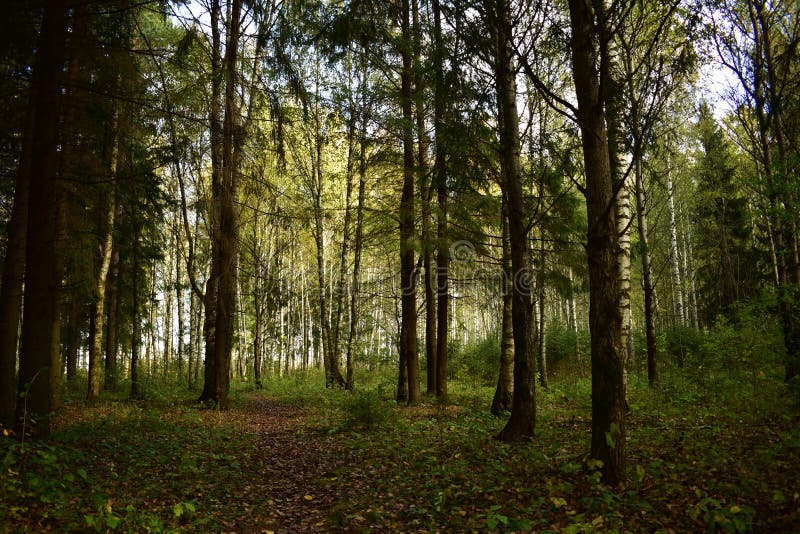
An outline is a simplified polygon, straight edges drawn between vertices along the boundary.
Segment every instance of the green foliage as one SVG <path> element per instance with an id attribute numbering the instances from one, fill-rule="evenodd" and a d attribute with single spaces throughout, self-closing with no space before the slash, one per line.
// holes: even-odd
<path id="1" fill-rule="evenodd" d="M 694 328 L 688 327 L 677 326 L 664 332 L 661 341 L 660 346 L 661 350 L 674 359 L 679 365 L 683 365 L 687 360 L 700 355 L 704 338 L 703 334 Z"/>
<path id="2" fill-rule="evenodd" d="M 545 339 L 548 369 L 553 370 L 568 361 L 577 359 L 579 352 L 579 337 L 577 333 L 566 325 L 559 322 L 552 322 L 547 326 L 546 337 Z"/>
<path id="3" fill-rule="evenodd" d="M 145 403 L 115 402 L 100 405 L 87 411 L 82 402 L 67 400 L 67 407 L 74 415 L 83 410 L 84 416 L 54 433 L 51 440 L 20 443 L 9 433 L 0 439 L 0 523 L 7 525 L 26 525 L 35 517 L 39 522 L 35 530 L 45 529 L 47 525 L 58 525 L 57 530 L 79 531 L 176 532 L 186 528 L 193 530 L 216 530 L 208 513 L 198 514 L 204 508 L 195 499 L 194 483 L 204 485 L 204 498 L 223 499 L 228 497 L 227 481 L 242 469 L 242 454 L 251 449 L 251 439 L 231 420 L 219 425 L 207 423 L 222 420 L 218 413 L 184 407 L 180 403 L 159 401 Z M 161 395 L 167 400 L 173 397 L 167 388 Z"/>
<path id="4" fill-rule="evenodd" d="M 451 341 L 448 346 L 448 351 L 450 358 L 448 365 L 449 380 L 459 380 L 481 386 L 491 386 L 496 384 L 500 357 L 500 345 L 498 337 L 490 337 L 483 340 L 469 343 L 462 347 L 457 342 Z"/>
<path id="5" fill-rule="evenodd" d="M 367 431 L 371 431 L 394 421 L 395 412 L 391 402 L 381 398 L 377 392 L 372 390 L 354 392 L 347 395 L 343 403 L 343 407 L 347 423 L 352 428 L 360 428 Z"/>
<path id="6" fill-rule="evenodd" d="M 709 497 L 703 497 L 700 501 L 689 507 L 688 513 L 691 518 L 697 522 L 705 525 L 709 533 L 720 532 L 737 534 L 751 532 L 754 512 L 750 507 L 741 507 L 737 505 L 727 506 L 717 499 Z"/>

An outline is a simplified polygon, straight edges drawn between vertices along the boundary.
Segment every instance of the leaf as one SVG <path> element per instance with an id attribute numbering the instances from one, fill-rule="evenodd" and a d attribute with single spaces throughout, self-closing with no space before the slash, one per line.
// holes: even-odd
<path id="1" fill-rule="evenodd" d="M 87 472 L 83 469 L 82 468 L 77 470 L 76 474 L 82 478 L 82 479 L 87 480 L 88 478 Z"/>
<path id="2" fill-rule="evenodd" d="M 315 498 L 311 495 L 307 494 L 302 497 L 307 501 L 311 501 Z"/>
<path id="3" fill-rule="evenodd" d="M 567 503 L 565 499 L 560 497 L 551 497 L 550 499 L 553 504 L 556 508 L 560 508 L 567 505 Z"/>
<path id="4" fill-rule="evenodd" d="M 603 460 L 592 458 L 591 458 L 587 460 L 587 467 L 591 470 L 597 470 L 601 468 L 604 464 Z"/>
<path id="5" fill-rule="evenodd" d="M 122 521 L 123 520 L 119 517 L 112 514 L 106 516 L 106 526 L 110 528 L 110 529 L 114 529 L 120 525 Z"/>

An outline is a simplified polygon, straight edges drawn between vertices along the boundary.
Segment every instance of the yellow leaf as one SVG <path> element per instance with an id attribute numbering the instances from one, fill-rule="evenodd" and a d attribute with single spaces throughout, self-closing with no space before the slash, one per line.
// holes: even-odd
<path id="1" fill-rule="evenodd" d="M 306 501 L 310 501 L 313 500 L 314 497 L 310 495 L 306 494 L 304 497 L 304 498 Z"/>
<path id="2" fill-rule="evenodd" d="M 3 429 L 3 435 L 7 437 L 9 436 L 9 433 L 7 429 Z"/>
<path id="3" fill-rule="evenodd" d="M 735 505 L 730 508 L 730 512 L 734 514 L 735 514 L 741 511 L 741 508 L 737 505 Z"/>
<path id="4" fill-rule="evenodd" d="M 566 500 L 560 497 L 551 497 L 551 499 L 550 499 L 554 506 L 558 508 L 560 508 L 566 505 L 567 504 Z"/>
<path id="5" fill-rule="evenodd" d="M 467 512 L 464 510 L 458 510 L 459 515 L 463 517 L 467 515 Z"/>

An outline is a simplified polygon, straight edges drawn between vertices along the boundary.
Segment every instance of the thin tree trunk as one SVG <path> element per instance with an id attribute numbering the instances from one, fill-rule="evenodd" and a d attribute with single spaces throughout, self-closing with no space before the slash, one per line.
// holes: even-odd
<path id="1" fill-rule="evenodd" d="M 669 159 L 667 163 L 666 181 L 668 200 L 669 221 L 670 227 L 671 259 L 672 275 L 675 300 L 675 315 L 678 326 L 685 326 L 685 318 L 681 276 L 679 262 L 678 239 L 678 234 L 676 221 L 672 179 Z"/>
<path id="2" fill-rule="evenodd" d="M 132 294 L 131 300 L 132 304 L 132 324 L 131 347 L 130 376 L 131 382 L 130 399 L 137 399 L 141 398 L 141 392 L 139 386 L 139 355 L 141 339 L 141 331 L 139 311 L 139 283 L 140 279 L 139 264 L 139 244 L 140 230 L 137 210 L 134 208 L 132 216 L 134 229 L 134 233 L 133 240 L 131 284 Z"/>
<path id="3" fill-rule="evenodd" d="M 499 144 L 499 154 L 501 174 L 508 197 L 509 236 L 512 270 L 512 317 L 514 340 L 514 381 L 513 404 L 509 420 L 499 436 L 502 441 L 510 442 L 528 440 L 533 437 L 536 419 L 535 388 L 535 328 L 533 308 L 533 281 L 530 266 L 527 219 L 525 215 L 520 162 L 520 149 L 518 113 L 516 106 L 516 86 L 513 56 L 511 9 L 509 0 L 496 0 L 493 29 L 496 33 L 495 68 L 495 81 L 498 104 Z"/>
<path id="4" fill-rule="evenodd" d="M 339 274 L 336 295 L 336 309 L 332 335 L 332 353 L 334 358 L 336 370 L 338 373 L 341 350 L 342 329 L 342 318 L 345 305 L 345 298 L 350 250 L 350 230 L 352 214 L 351 203 L 355 170 L 355 157 L 356 113 L 355 104 L 352 100 L 352 77 L 350 65 L 347 64 L 351 99 L 347 129 L 346 191 L 344 220 Z M 346 380 L 343 380 L 339 385 L 347 388 Z"/>
<path id="5" fill-rule="evenodd" d="M 361 261 L 363 242 L 363 229 L 366 181 L 367 161 L 366 155 L 367 150 L 366 139 L 369 114 L 367 107 L 367 74 L 366 49 L 364 49 L 362 59 L 362 83 L 361 106 L 362 111 L 359 135 L 359 164 L 358 169 L 359 179 L 355 238 L 354 243 L 354 264 L 352 276 L 352 283 L 350 309 L 351 320 L 347 346 L 346 365 L 346 383 L 345 388 L 351 392 L 354 388 L 355 380 L 354 376 L 355 372 L 355 346 L 357 342 L 359 333 L 360 308 L 359 299 L 360 287 Z"/>
<path id="6" fill-rule="evenodd" d="M 444 68 L 444 59 L 445 47 L 441 30 L 441 9 L 439 0 L 433 0 L 434 28 L 434 110 L 435 152 L 433 182 L 436 186 L 437 196 L 437 236 L 438 246 L 436 263 L 437 267 L 436 289 L 437 293 L 436 374 L 436 397 L 447 398 L 447 378 L 449 326 L 449 243 L 447 219 L 447 168 L 445 135 L 446 87 Z"/>
<path id="7" fill-rule="evenodd" d="M 537 352 L 537 361 L 540 384 L 543 388 L 548 388 L 547 360 L 546 347 L 546 312 L 545 314 L 546 294 L 545 279 L 547 255 L 544 232 L 543 230 L 540 243 L 539 271 L 537 281 L 538 305 L 538 329 Z"/>
<path id="8" fill-rule="evenodd" d="M 695 330 L 699 330 L 699 326 L 698 309 L 696 289 L 694 263 L 692 245 L 692 240 L 691 227 L 684 233 L 684 237 L 686 240 L 686 245 L 688 261 L 688 270 L 686 274 L 688 280 L 689 298 L 691 306 L 691 315 L 692 325 Z"/>
<path id="9" fill-rule="evenodd" d="M 111 182 L 111 186 L 108 195 L 107 213 L 105 221 L 105 233 L 101 247 L 100 263 L 94 290 L 95 305 L 93 306 L 92 339 L 89 356 L 88 402 L 98 401 L 101 383 L 101 356 L 103 348 L 103 338 L 107 281 L 114 247 L 113 243 L 114 225 L 117 213 L 115 184 L 119 159 L 120 129 L 119 124 L 119 103 L 114 100 L 110 130 L 110 139 L 111 145 L 109 157 L 108 175 Z M 119 74 L 115 83 L 116 93 L 121 86 L 121 78 Z"/>
<path id="10" fill-rule="evenodd" d="M 70 292 L 69 301 L 67 331 L 66 377 L 68 384 L 72 383 L 75 379 L 77 374 L 77 369 L 78 355 L 80 348 L 80 331 L 82 319 L 82 309 L 81 302 L 75 289 Z"/>
<path id="11" fill-rule="evenodd" d="M 175 247 L 174 251 L 175 257 L 175 293 L 177 312 L 177 341 L 176 352 L 177 374 L 179 378 L 182 376 L 184 363 L 183 359 L 185 354 L 184 333 L 184 323 L 183 276 L 181 271 L 180 252 L 180 232 L 176 214 L 176 218 L 173 228 L 173 234 L 175 242 Z"/>
<path id="12" fill-rule="evenodd" d="M 400 276 L 401 296 L 400 361 L 406 368 L 408 403 L 415 403 L 421 399 L 418 358 L 417 335 L 416 283 L 414 242 L 415 230 L 415 184 L 414 161 L 412 77 L 413 72 L 411 42 L 410 5 L 409 0 L 404 0 L 402 4 L 402 28 L 403 42 L 402 49 L 401 92 L 400 96 L 403 120 L 402 126 L 403 144 L 403 185 L 399 213 L 400 252 L 401 270 Z"/>
<path id="13" fill-rule="evenodd" d="M 648 219 L 648 213 L 641 160 L 638 156 L 634 164 L 637 220 L 638 224 L 639 244 L 642 266 L 642 282 L 643 288 L 648 379 L 649 387 L 654 387 L 658 381 L 658 375 L 656 343 L 654 289 L 649 244 Z"/>
<path id="14" fill-rule="evenodd" d="M 25 255 L 29 196 L 28 183 L 32 162 L 33 132 L 36 116 L 32 102 L 29 106 L 23 137 L 19 168 L 15 178 L 12 214 L 6 228 L 6 247 L 0 294 L 0 423 L 6 427 L 13 426 L 17 400 L 17 355 L 25 270 Z"/>
<path id="15" fill-rule="evenodd" d="M 501 283 L 502 313 L 500 351 L 500 363 L 498 380 L 490 411 L 495 415 L 499 415 L 503 412 L 511 410 L 513 401 L 514 375 L 514 342 L 512 316 L 512 273 L 508 221 L 508 210 L 505 193 L 503 193 L 501 213 L 502 237 L 502 268 Z"/>
<path id="16" fill-rule="evenodd" d="M 621 322 L 621 331 L 623 375 L 623 393 L 627 410 L 627 366 L 632 357 L 632 343 L 631 274 L 630 227 L 631 223 L 630 190 L 625 184 L 626 158 L 624 112 L 624 80 L 616 39 L 611 30 L 611 21 L 601 21 L 605 26 L 600 30 L 603 34 L 604 54 L 601 64 L 603 80 L 601 86 L 605 115 L 610 170 L 615 196 L 614 208 L 617 232 L 618 276 L 617 287 L 620 294 L 619 301 Z M 602 5 L 596 3 L 605 17 L 610 15 L 611 0 L 602 0 Z"/>
<path id="17" fill-rule="evenodd" d="M 101 355 L 103 347 L 103 332 L 107 281 L 113 250 L 113 234 L 116 209 L 115 195 L 112 190 L 110 198 L 106 223 L 107 227 L 102 248 L 101 262 L 96 282 L 95 291 L 96 302 L 93 307 L 92 340 L 89 356 L 89 373 L 88 396 L 89 402 L 96 402 L 99 396 L 101 381 Z M 112 163 L 112 173 L 116 174 L 116 163 Z M 116 154 L 111 157 L 116 161 Z M 117 152 L 116 146 L 112 152 Z"/>

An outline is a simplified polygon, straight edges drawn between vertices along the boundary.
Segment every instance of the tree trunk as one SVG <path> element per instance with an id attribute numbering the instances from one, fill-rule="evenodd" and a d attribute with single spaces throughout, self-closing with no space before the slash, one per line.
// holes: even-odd
<path id="1" fill-rule="evenodd" d="M 332 335 L 332 352 L 334 356 L 336 371 L 339 372 L 339 363 L 341 353 L 342 325 L 342 318 L 345 305 L 345 298 L 347 279 L 347 273 L 350 251 L 350 230 L 352 214 L 351 203 L 355 170 L 355 159 L 356 111 L 355 104 L 352 100 L 352 79 L 350 65 L 348 64 L 348 76 L 350 80 L 350 106 L 347 127 L 346 191 L 344 220 L 338 282 L 336 293 L 336 312 Z M 347 387 L 346 381 L 342 380 L 339 386 Z"/>
<path id="2" fill-rule="evenodd" d="M 66 375 L 67 383 L 69 384 L 73 383 L 77 374 L 77 364 L 81 341 L 80 339 L 82 318 L 83 311 L 77 291 L 73 288 L 70 292 L 69 299 L 67 331 Z"/>
<path id="3" fill-rule="evenodd" d="M 667 165 L 666 178 L 670 231 L 671 259 L 672 275 L 675 299 L 675 311 L 676 323 L 680 326 L 685 326 L 685 317 L 681 275 L 679 263 L 678 236 L 675 212 L 673 189 L 670 164 L 668 159 Z"/>
<path id="4" fill-rule="evenodd" d="M 403 185 L 399 213 L 400 253 L 401 266 L 400 281 L 401 298 L 400 365 L 405 365 L 408 397 L 407 401 L 412 404 L 421 400 L 418 357 L 417 336 L 416 282 L 414 240 L 415 232 L 415 193 L 414 152 L 412 98 L 412 77 L 413 71 L 411 47 L 410 6 L 409 0 L 403 0 L 402 9 L 402 30 L 403 40 L 402 51 L 401 92 L 400 96 L 403 120 L 402 126 L 403 144 Z"/>
<path id="5" fill-rule="evenodd" d="M 449 326 L 449 253 L 447 215 L 447 170 L 445 128 L 446 98 L 446 88 L 444 69 L 444 57 L 445 47 L 441 32 L 441 9 L 439 0 L 433 0 L 434 28 L 434 108 L 435 154 L 433 174 L 433 182 L 436 186 L 437 196 L 437 236 L 438 246 L 436 263 L 437 267 L 436 287 L 437 295 L 436 370 L 436 397 L 447 398 L 447 377 Z"/>
<path id="6" fill-rule="evenodd" d="M 346 367 L 346 383 L 345 388 L 351 392 L 354 388 L 354 375 L 355 371 L 354 358 L 355 345 L 358 339 L 358 327 L 360 311 L 359 299 L 360 285 L 361 259 L 363 244 L 363 230 L 365 198 L 367 163 L 366 153 L 367 149 L 366 139 L 369 116 L 367 100 L 367 72 L 366 47 L 362 57 L 362 65 L 361 124 L 359 132 L 359 165 L 358 169 L 359 179 L 356 224 L 354 244 L 354 264 L 352 276 L 352 283 L 350 309 L 351 320 L 347 346 Z"/>
<path id="7" fill-rule="evenodd" d="M 648 213 L 642 168 L 641 158 L 637 157 L 634 163 L 636 202 L 639 242 L 639 247 L 642 265 L 642 282 L 643 288 L 646 342 L 648 381 L 650 387 L 654 387 L 658 381 L 658 374 L 656 344 L 654 289 L 649 244 L 648 219 Z"/>
<path id="8" fill-rule="evenodd" d="M 600 30 L 608 24 L 602 2 L 596 1 L 591 5 L 581 0 L 569 0 L 572 35 L 571 45 L 574 83 L 578 103 L 577 118 L 581 129 L 586 181 L 587 216 L 588 220 L 587 247 L 590 299 L 590 323 L 592 374 L 592 426 L 591 457 L 602 461 L 602 478 L 607 484 L 618 485 L 625 480 L 625 402 L 623 385 L 624 347 L 622 343 L 622 318 L 620 314 L 618 282 L 618 235 L 615 218 L 614 201 L 614 187 L 610 166 L 609 151 L 601 91 L 602 80 L 598 68 L 600 60 L 605 54 L 603 47 L 608 38 L 607 29 Z"/>
<path id="9" fill-rule="evenodd" d="M 6 247 L 0 294 L 0 423 L 6 427 L 13 426 L 17 400 L 17 357 L 23 290 L 29 194 L 28 183 L 32 162 L 33 132 L 36 118 L 35 109 L 31 101 L 27 114 L 19 166 L 14 183 L 14 201 L 11 217 L 6 228 Z"/>
<path id="10" fill-rule="evenodd" d="M 621 322 L 621 332 L 623 376 L 623 393 L 627 409 L 627 365 L 632 357 L 632 334 L 630 227 L 631 222 L 630 191 L 625 182 L 626 164 L 624 91 L 623 75 L 616 38 L 611 28 L 611 21 L 606 18 L 610 16 L 611 0 L 602 0 L 602 4 L 596 3 L 604 18 L 597 17 L 599 23 L 603 25 L 600 29 L 603 49 L 603 58 L 600 65 L 602 81 L 600 85 L 601 95 L 605 109 L 605 116 L 610 172 L 615 199 L 614 206 L 617 232 L 618 276 L 617 287 L 620 294 L 619 301 Z"/>
<path id="11" fill-rule="evenodd" d="M 503 193 L 501 214 L 502 236 L 502 268 L 501 283 L 502 313 L 500 351 L 500 361 L 498 381 L 491 407 L 491 412 L 495 415 L 499 415 L 503 412 L 512 410 L 513 400 L 514 378 L 514 344 L 512 316 L 512 290 L 511 277 L 512 273 L 508 221 L 508 210 L 505 193 Z"/>
<path id="12" fill-rule="evenodd" d="M 179 225 L 177 220 L 178 216 L 176 212 L 176 218 L 173 228 L 173 235 L 176 243 L 174 252 L 175 256 L 175 292 L 177 312 L 177 345 L 176 349 L 177 369 L 177 377 L 180 378 L 183 374 L 183 359 L 185 354 L 184 333 L 184 324 L 185 320 L 184 313 L 183 290 L 183 278 L 181 270 L 180 253 L 180 234 Z"/>
<path id="13" fill-rule="evenodd" d="M 119 327 L 120 303 L 119 294 L 119 285 L 121 268 L 120 263 L 120 250 L 115 244 L 112 254 L 109 278 L 107 282 L 106 338 L 105 375 L 104 387 L 105 391 L 113 391 L 117 388 Z M 114 227 L 120 227 L 123 211 L 120 203 L 116 203 L 116 212 L 114 218 Z"/>
<path id="14" fill-rule="evenodd" d="M 132 259 L 131 287 L 132 293 L 131 299 L 132 305 L 132 316 L 131 320 L 132 324 L 131 345 L 130 376 L 131 383 L 130 396 L 131 399 L 138 399 L 142 397 L 139 385 L 139 357 L 141 338 L 141 329 L 139 311 L 139 283 L 140 279 L 139 264 L 139 241 L 141 230 L 139 226 L 138 211 L 134 208 L 132 216 L 134 229 Z"/>
<path id="15" fill-rule="evenodd" d="M 240 19 L 242 4 L 241 0 L 233 0 L 229 20 L 224 62 L 225 90 L 222 156 L 222 175 L 218 190 L 219 214 L 218 260 L 219 274 L 217 292 L 214 351 L 215 377 L 213 399 L 218 408 L 224 410 L 228 408 L 228 397 L 232 347 L 235 323 L 235 306 L 239 231 L 236 204 L 238 200 L 238 171 L 236 167 L 234 149 L 238 126 L 235 122 L 238 112 L 236 101 L 235 83 Z"/>
<path id="16" fill-rule="evenodd" d="M 428 167 L 428 138 L 425 121 L 425 108 L 424 104 L 425 92 L 424 80 L 422 74 L 423 67 L 420 57 L 422 45 L 418 0 L 412 0 L 413 68 L 414 114 L 416 120 L 417 140 L 417 180 L 420 186 L 421 220 L 421 242 L 424 277 L 425 329 L 426 377 L 426 394 L 435 396 L 436 388 L 436 310 L 435 277 L 433 270 L 433 247 L 431 231 L 431 204 L 432 184 L 429 180 Z"/>
<path id="17" fill-rule="evenodd" d="M 510 442 L 529 440 L 534 434 L 536 415 L 535 392 L 535 344 L 533 302 L 533 279 L 530 267 L 527 218 L 525 214 L 520 161 L 520 147 L 518 114 L 516 104 L 516 84 L 513 57 L 511 8 L 509 0 L 496 0 L 493 29 L 496 33 L 495 78 L 498 108 L 500 170 L 508 200 L 509 237 L 512 270 L 511 274 L 512 292 L 512 317 L 514 341 L 514 380 L 513 403 L 510 418 L 498 437 L 503 441 Z"/>
<path id="18" fill-rule="evenodd" d="M 547 255 L 545 243 L 545 234 L 543 230 L 540 243 L 539 272 L 537 278 L 538 308 L 538 323 L 537 360 L 540 384 L 544 388 L 548 388 L 547 362 L 546 347 L 546 313 L 545 315 L 546 294 L 545 279 Z"/>
<path id="19" fill-rule="evenodd" d="M 222 183 L 223 179 L 223 157 L 222 153 L 223 135 L 220 123 L 221 109 L 222 67 L 220 25 L 221 6 L 219 0 L 211 0 L 210 5 L 210 16 L 212 39 L 211 62 L 211 99 L 209 112 L 212 177 L 212 201 L 209 209 L 211 252 L 211 266 L 203 297 L 204 313 L 203 337 L 205 341 L 204 362 L 204 387 L 197 402 L 216 402 L 217 382 L 216 356 L 218 291 L 221 266 L 220 236 Z"/>
<path id="20" fill-rule="evenodd" d="M 101 382 L 101 356 L 103 348 L 103 338 L 107 281 L 114 247 L 113 240 L 115 219 L 117 214 L 115 185 L 119 158 L 120 131 L 119 124 L 119 103 L 114 100 L 110 128 L 110 150 L 108 162 L 108 175 L 111 182 L 110 189 L 107 193 L 108 197 L 103 242 L 100 247 L 100 262 L 94 289 L 95 303 L 93 307 L 92 338 L 89 355 L 88 392 L 87 400 L 91 403 L 96 402 L 99 398 Z M 121 77 L 118 73 L 114 91 L 118 93 L 121 86 Z"/>
<path id="21" fill-rule="evenodd" d="M 18 434 L 23 440 L 26 433 L 36 436 L 47 436 L 50 432 L 51 415 L 56 406 L 59 372 L 59 324 L 58 299 L 60 291 L 61 275 L 52 259 L 56 257 L 57 220 L 57 155 L 59 112 L 60 80 L 64 57 L 67 23 L 67 3 L 63 0 L 55 0 L 45 3 L 31 89 L 30 107 L 35 110 L 29 173 L 25 178 L 29 190 L 27 226 L 26 257 L 37 260 L 26 262 L 23 317 L 18 386 L 19 399 L 16 412 Z"/>

